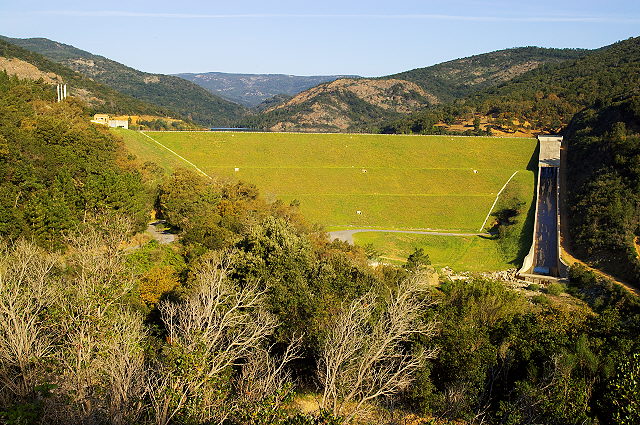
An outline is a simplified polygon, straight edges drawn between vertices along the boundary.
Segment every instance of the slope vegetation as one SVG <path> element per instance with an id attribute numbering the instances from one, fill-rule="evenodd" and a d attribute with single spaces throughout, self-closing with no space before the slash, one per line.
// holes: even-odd
<path id="1" fill-rule="evenodd" d="M 24 237 L 50 247 L 60 247 L 65 234 L 93 215 L 116 211 L 127 216 L 138 225 L 144 224 L 153 201 L 143 185 L 142 173 L 137 171 L 120 143 L 105 128 L 91 124 L 78 101 L 73 98 L 56 104 L 51 86 L 39 81 L 20 80 L 0 71 L 0 237 L 16 238 Z"/>
<path id="2" fill-rule="evenodd" d="M 214 95 L 203 88 L 189 81 L 173 76 L 146 73 L 126 66 L 110 59 L 87 52 L 68 45 L 42 38 L 21 39 L 5 38 L 9 42 L 29 50 L 43 55 L 51 60 L 64 65 L 94 80 L 140 100 L 158 105 L 178 113 L 181 118 L 185 118 L 206 126 L 223 126 L 232 124 L 246 113 L 245 108 Z"/>
<path id="3" fill-rule="evenodd" d="M 535 47 L 524 47 L 497 51 L 450 61 L 424 68 L 416 69 L 389 76 L 391 78 L 403 79 L 417 83 L 426 90 L 438 97 L 443 102 L 461 98 L 479 90 L 506 82 L 527 72 L 546 64 L 558 63 L 583 56 L 587 51 L 580 49 L 551 49 Z"/>

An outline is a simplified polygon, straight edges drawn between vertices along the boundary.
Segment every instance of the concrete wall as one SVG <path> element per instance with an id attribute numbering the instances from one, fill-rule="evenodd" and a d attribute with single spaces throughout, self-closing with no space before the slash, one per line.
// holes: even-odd
<path id="1" fill-rule="evenodd" d="M 533 274 L 533 269 L 536 258 L 539 207 L 541 201 L 540 194 L 540 182 L 542 172 L 541 167 L 551 167 L 558 168 L 555 191 L 556 201 L 557 238 L 558 274 L 562 277 L 566 276 L 566 266 L 562 261 L 561 257 L 560 234 L 560 213 L 559 209 L 560 203 L 560 160 L 561 144 L 563 140 L 563 136 L 545 135 L 540 135 L 538 138 L 540 145 L 540 152 L 538 164 L 538 176 L 536 190 L 536 204 L 533 237 L 533 241 L 528 254 L 525 258 L 522 266 L 518 272 L 519 276 L 527 280 L 531 281 L 534 277 L 538 280 L 552 280 L 555 278 L 542 275 Z"/>
<path id="2" fill-rule="evenodd" d="M 528 254 L 523 261 L 523 265 L 517 274 L 524 274 L 528 273 L 532 270 L 535 257 L 536 239 L 536 234 L 538 223 L 538 214 L 539 202 L 538 202 L 541 173 L 539 168 L 538 171 L 536 186 L 536 195 L 535 202 L 536 204 L 534 218 L 533 237 L 531 246 Z"/>

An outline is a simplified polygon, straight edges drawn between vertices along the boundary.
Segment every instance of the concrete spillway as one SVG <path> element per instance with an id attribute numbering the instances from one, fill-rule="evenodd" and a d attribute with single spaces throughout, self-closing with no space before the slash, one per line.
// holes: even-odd
<path id="1" fill-rule="evenodd" d="M 551 281 L 566 277 L 566 265 L 561 261 L 559 200 L 560 184 L 560 149 L 563 137 L 553 136 L 539 136 L 540 150 L 538 169 L 537 196 L 533 242 L 529 252 L 518 274 L 523 279 L 536 282 Z"/>

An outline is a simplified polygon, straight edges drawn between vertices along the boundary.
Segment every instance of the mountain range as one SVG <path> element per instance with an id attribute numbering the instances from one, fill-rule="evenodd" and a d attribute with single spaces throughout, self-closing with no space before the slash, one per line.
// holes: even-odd
<path id="1" fill-rule="evenodd" d="M 333 76 L 304 77 L 280 75 L 205 73 L 176 76 L 142 72 L 104 57 L 61 43 L 43 38 L 20 39 L 3 37 L 4 41 L 32 52 L 31 61 L 45 62 L 50 69 L 54 62 L 96 84 L 101 84 L 124 95 L 120 102 L 111 102 L 108 108 L 102 107 L 102 112 L 124 112 L 155 111 L 157 115 L 164 115 L 191 121 L 203 126 L 230 126 L 239 125 L 270 130 L 321 131 L 375 131 L 382 122 L 392 122 L 430 106 L 448 102 L 505 82 L 542 65 L 557 63 L 584 55 L 588 51 L 575 49 L 548 49 L 532 47 L 509 49 L 455 60 L 436 65 L 378 78 L 364 78 Z M 139 103 L 132 109 L 134 98 Z"/>
<path id="2" fill-rule="evenodd" d="M 579 49 L 549 49 L 534 47 L 525 47 L 498 51 L 455 60 L 436 65 L 378 78 L 344 79 L 322 84 L 300 93 L 288 101 L 266 109 L 262 114 L 248 117 L 248 125 L 275 131 L 375 131 L 382 122 L 399 118 L 433 105 L 450 102 L 487 88 L 496 86 L 543 65 L 558 63 L 584 56 L 588 51 Z"/>
<path id="3" fill-rule="evenodd" d="M 305 76 L 278 74 L 242 74 L 215 72 L 206 72 L 204 73 L 187 73 L 173 74 L 176 76 L 194 82 L 216 95 L 250 108 L 256 107 L 262 103 L 277 96 L 292 96 L 317 85 L 343 78 L 360 78 L 354 75 Z"/>

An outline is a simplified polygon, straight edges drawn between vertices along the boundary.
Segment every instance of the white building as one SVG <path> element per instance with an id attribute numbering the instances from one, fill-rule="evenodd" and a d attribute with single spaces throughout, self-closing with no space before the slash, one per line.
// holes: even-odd
<path id="1" fill-rule="evenodd" d="M 119 120 L 113 119 L 107 114 L 95 114 L 93 119 L 91 122 L 115 128 L 123 128 L 128 129 L 128 120 Z"/>

